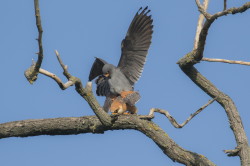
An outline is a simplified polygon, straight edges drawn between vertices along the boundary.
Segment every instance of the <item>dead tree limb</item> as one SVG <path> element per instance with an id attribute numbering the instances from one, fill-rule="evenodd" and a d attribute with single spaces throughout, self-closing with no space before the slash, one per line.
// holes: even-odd
<path id="1" fill-rule="evenodd" d="M 194 43 L 194 48 L 192 49 L 197 49 L 198 45 L 199 35 L 203 26 L 204 20 L 205 18 L 203 14 L 201 13 L 199 16 L 198 20 L 197 25 L 196 33 Z M 209 1 L 210 0 L 204 0 L 203 5 L 203 10 L 206 11 L 208 7 Z"/>
<path id="2" fill-rule="evenodd" d="M 208 103 L 207 103 L 201 107 L 194 113 L 189 116 L 182 124 L 180 124 L 176 121 L 174 117 L 172 117 L 168 111 L 162 109 L 154 108 L 151 109 L 149 115 L 144 116 L 140 116 L 141 119 L 149 119 L 149 120 L 154 118 L 154 112 L 157 112 L 162 114 L 166 116 L 174 127 L 177 128 L 182 128 L 193 118 L 197 115 L 209 105 L 213 103 L 216 100 L 214 99 L 210 100 L 209 99 Z"/>
<path id="3" fill-rule="evenodd" d="M 243 6 L 236 8 L 231 8 L 221 12 L 219 12 L 213 15 L 208 14 L 203 8 L 200 4 L 199 0 L 196 0 L 197 5 L 199 10 L 202 14 L 207 15 L 206 20 L 202 28 L 201 32 L 199 36 L 198 45 L 197 49 L 193 50 L 178 61 L 178 63 L 183 72 L 199 87 L 212 98 L 216 97 L 216 101 L 224 108 L 228 118 L 230 126 L 234 134 L 237 145 L 236 149 L 240 149 L 237 154 L 240 158 L 242 166 L 250 166 L 250 152 L 247 137 L 238 111 L 234 103 L 230 97 L 222 92 L 215 86 L 197 70 L 194 66 L 197 63 L 203 58 L 203 54 L 205 46 L 206 36 L 207 38 L 208 31 L 213 22 L 220 17 L 228 14 L 232 14 L 241 13 L 245 11 L 250 8 L 250 2 L 245 3 Z"/>
<path id="4" fill-rule="evenodd" d="M 116 121 L 114 121 L 112 126 L 106 126 L 102 124 L 96 116 L 75 117 L 47 119 L 27 120 L 11 122 L 0 124 L 0 138 L 17 137 L 23 137 L 43 135 L 68 135 L 86 133 L 103 133 L 109 130 L 116 130 L 131 129 L 136 130 L 141 132 L 147 136 L 155 142 L 164 153 L 174 161 L 187 165 L 215 166 L 212 162 L 202 155 L 183 149 L 172 140 L 159 126 L 152 122 L 147 120 L 141 120 L 138 116 L 134 115 L 121 115 L 117 117 Z"/>
<path id="5" fill-rule="evenodd" d="M 56 75 L 42 69 L 39 71 L 43 74 L 53 79 L 58 83 L 59 87 L 63 90 L 69 87 L 70 86 L 75 85 L 75 89 L 87 102 L 96 115 L 105 126 L 109 126 L 112 125 L 111 121 L 112 119 L 111 118 L 103 109 L 99 104 L 96 99 L 92 91 L 92 85 L 91 83 L 87 83 L 86 87 L 84 88 L 80 79 L 76 77 L 71 75 L 68 71 L 68 68 L 63 62 L 58 51 L 55 51 L 58 61 L 60 64 L 63 70 L 63 73 L 68 80 L 68 82 L 64 84 L 62 82 L 59 77 L 56 76 Z"/>
<path id="6" fill-rule="evenodd" d="M 250 65 L 250 62 L 241 61 L 231 60 L 222 59 L 208 58 L 204 58 L 203 56 L 202 61 L 213 62 L 219 62 L 233 64 L 248 65 Z"/>
<path id="7" fill-rule="evenodd" d="M 41 20 L 39 5 L 39 0 L 34 0 L 35 14 L 36 20 L 36 24 L 38 31 L 39 34 L 38 35 L 37 41 L 38 41 L 39 52 L 36 54 L 38 54 L 38 58 L 37 62 L 36 62 L 30 66 L 31 67 L 27 69 L 24 74 L 25 74 L 25 76 L 29 82 L 29 83 L 33 84 L 36 80 L 39 72 L 39 70 L 41 66 L 43 58 L 43 53 L 42 36 L 43 32 Z"/>
<path id="8" fill-rule="evenodd" d="M 227 0 L 224 0 L 223 8 L 224 12 L 227 8 Z"/>

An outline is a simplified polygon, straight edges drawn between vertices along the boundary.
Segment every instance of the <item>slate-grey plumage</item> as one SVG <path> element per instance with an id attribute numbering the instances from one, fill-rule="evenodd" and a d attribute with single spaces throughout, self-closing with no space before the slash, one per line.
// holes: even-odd
<path id="1" fill-rule="evenodd" d="M 100 58 L 96 58 L 96 59 L 92 66 L 89 76 L 89 82 L 99 76 L 96 81 L 97 87 L 96 92 L 98 96 L 106 96 L 106 100 L 104 106 L 104 110 L 108 112 L 113 101 L 116 97 L 121 101 L 121 99 L 126 98 L 126 103 L 133 107 L 140 97 L 138 92 L 133 93 L 134 85 L 138 80 L 141 76 L 151 42 L 153 30 L 152 20 L 151 15 L 147 16 L 150 11 L 147 6 L 145 9 L 140 8 L 134 17 L 130 25 L 125 38 L 122 42 L 121 46 L 122 52 L 117 68 L 113 65 L 108 63 Z M 112 110 L 119 113 L 123 113 L 127 110 Z M 130 94 L 129 97 L 128 99 L 127 94 Z M 125 93 L 130 91 L 131 93 Z M 125 94 L 127 95 L 122 95 L 122 93 Z M 130 110 L 132 113 L 135 112 Z"/>

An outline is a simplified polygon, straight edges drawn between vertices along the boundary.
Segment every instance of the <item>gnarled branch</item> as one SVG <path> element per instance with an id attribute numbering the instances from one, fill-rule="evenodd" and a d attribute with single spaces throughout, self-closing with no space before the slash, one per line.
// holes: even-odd
<path id="1" fill-rule="evenodd" d="M 213 103 L 216 100 L 214 99 L 210 100 L 209 101 L 209 102 L 204 105 L 200 108 L 194 113 L 189 116 L 182 124 L 180 124 L 176 121 L 174 117 L 172 117 L 168 111 L 162 109 L 154 108 L 151 109 L 149 115 L 144 116 L 140 116 L 141 119 L 153 119 L 154 117 L 154 112 L 157 112 L 163 114 L 168 118 L 172 125 L 176 128 L 182 128 L 193 118 L 197 115 L 209 105 Z"/>
<path id="2" fill-rule="evenodd" d="M 11 122 L 0 124 L 0 138 L 15 137 L 23 137 L 43 135 L 67 135 L 71 134 L 92 133 L 103 133 L 109 130 L 114 130 L 133 129 L 141 132 L 153 140 L 159 147 L 162 151 L 174 161 L 187 165 L 216 166 L 212 162 L 202 155 L 195 153 L 189 151 L 182 148 L 178 145 L 158 126 L 154 123 L 150 121 L 141 119 L 135 115 L 119 115 L 114 122 L 112 126 L 106 126 L 102 124 L 96 116 L 75 117 L 65 118 L 44 119 L 32 120 L 27 120 Z"/>
<path id="3" fill-rule="evenodd" d="M 38 55 L 38 59 L 36 63 L 31 65 L 30 68 L 27 69 L 24 74 L 25 74 L 25 76 L 29 82 L 29 83 L 33 84 L 36 80 L 39 72 L 39 70 L 41 66 L 43 58 L 43 52 L 42 37 L 43 31 L 41 21 L 40 11 L 39 6 L 39 2 L 38 0 L 34 0 L 35 13 L 36 19 L 36 24 L 38 31 L 39 34 L 38 35 L 37 42 L 38 40 L 39 52 L 37 53 Z"/>
<path id="4" fill-rule="evenodd" d="M 209 29 L 214 20 L 222 16 L 229 14 L 234 14 L 243 12 L 250 8 L 250 2 L 247 2 L 242 6 L 238 8 L 231 8 L 221 12 L 216 13 L 206 20 L 199 36 L 198 45 L 197 49 L 193 50 L 178 61 L 178 63 L 183 72 L 199 87 L 212 98 L 217 98 L 216 100 L 224 109 L 226 113 L 229 120 L 230 126 L 233 131 L 236 141 L 238 149 L 240 147 L 239 153 L 237 153 L 241 160 L 241 165 L 246 166 L 250 165 L 250 152 L 247 137 L 238 111 L 234 103 L 230 97 L 222 92 L 217 88 L 194 67 L 192 66 L 198 63 L 203 58 L 203 54 L 205 46 L 206 37 Z M 197 4 L 197 5 L 199 9 L 199 4 Z"/>
<path id="5" fill-rule="evenodd" d="M 68 68 L 63 62 L 58 51 L 55 51 L 58 61 L 63 69 L 64 72 L 63 73 L 68 80 L 68 82 L 64 84 L 62 83 L 61 79 L 54 74 L 43 69 L 40 69 L 39 72 L 51 78 L 56 81 L 61 89 L 63 90 L 69 87 L 70 86 L 75 85 L 75 88 L 78 93 L 85 99 L 96 115 L 104 125 L 108 126 L 112 125 L 111 118 L 103 109 L 99 104 L 94 96 L 93 92 L 92 91 L 92 85 L 91 83 L 87 83 L 86 87 L 84 88 L 80 79 L 71 75 L 68 71 Z"/>

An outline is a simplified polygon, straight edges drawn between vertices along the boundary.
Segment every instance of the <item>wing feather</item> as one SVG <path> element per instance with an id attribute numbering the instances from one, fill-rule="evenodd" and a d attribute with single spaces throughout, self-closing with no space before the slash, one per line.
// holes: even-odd
<path id="1" fill-rule="evenodd" d="M 103 74 L 102 71 L 103 66 L 108 63 L 100 58 L 96 58 L 96 59 L 93 64 L 89 75 L 89 81 L 91 81 L 98 76 Z"/>
<path id="2" fill-rule="evenodd" d="M 110 88 L 108 83 L 108 79 L 110 78 L 105 77 L 101 75 L 101 77 L 100 75 L 96 81 L 97 86 L 96 93 L 98 96 L 108 96 L 110 93 Z"/>
<path id="3" fill-rule="evenodd" d="M 143 69 L 151 42 L 153 30 L 153 24 L 152 26 L 153 21 L 151 17 L 151 15 L 147 15 L 150 11 L 147 7 L 142 10 L 142 8 L 140 8 L 134 17 L 130 25 L 127 33 L 125 38 L 122 42 L 122 52 L 120 60 L 118 64 L 118 66 L 127 78 L 131 84 L 132 86 L 139 79 L 143 70 Z"/>

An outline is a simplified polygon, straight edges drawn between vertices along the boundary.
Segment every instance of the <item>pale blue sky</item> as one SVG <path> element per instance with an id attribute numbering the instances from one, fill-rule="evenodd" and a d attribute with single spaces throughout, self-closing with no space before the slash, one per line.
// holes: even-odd
<path id="1" fill-rule="evenodd" d="M 176 62 L 193 48 L 193 42 L 197 23 L 198 13 L 195 1 L 173 0 L 144 1 L 138 0 L 102 0 L 85 1 L 79 0 L 70 1 L 50 0 L 41 0 L 40 5 L 44 33 L 43 40 L 45 57 L 41 67 L 56 74 L 66 82 L 53 50 L 58 49 L 65 64 L 69 65 L 69 72 L 73 75 L 79 77 L 85 85 L 87 81 L 89 72 L 95 57 L 100 57 L 111 63 L 116 65 L 120 57 L 120 44 L 134 15 L 140 7 L 149 6 L 154 22 L 154 30 L 152 43 L 142 77 L 134 88 L 139 91 L 142 97 L 138 104 L 139 114 L 148 114 L 150 108 L 155 107 L 167 110 L 181 123 L 192 113 L 207 102 L 211 98 L 202 91 L 181 71 Z M 23 73 L 31 64 L 31 58 L 36 59 L 37 45 L 37 29 L 35 25 L 34 8 L 33 1 L 15 1 L 2 1 L 0 8 L 1 25 L 0 29 L 1 83 L 1 103 L 0 119 L 1 123 L 18 120 L 93 115 L 92 111 L 84 100 L 75 91 L 73 86 L 63 92 L 54 81 L 41 75 L 32 86 L 26 80 Z M 125 131 L 109 131 L 104 134 L 84 134 L 69 136 L 41 136 L 25 138 L 9 138 L 0 140 L 0 147 L 1 165 L 6 166 L 24 165 L 29 166 L 61 166 L 76 165 L 96 166 L 103 165 L 116 166 L 139 165 L 150 166 L 181 165 L 173 162 L 165 156 L 155 143 L 142 134 L 136 131 L 127 130 Z M 185 149 L 202 154 L 218 165 L 223 166 L 234 166 L 239 165 L 239 159 L 235 157 L 228 158 L 221 150 L 228 149 L 233 149 L 236 145 L 224 111 L 219 104 L 213 103 L 182 129 L 175 129 L 163 115 L 157 115 L 153 121 L 165 130 L 169 136 Z M 204 54 L 205 57 L 250 61 L 250 51 L 249 47 L 250 39 L 250 10 L 242 14 L 232 15 L 218 19 L 210 29 Z M 249 112 L 250 90 L 250 67 L 246 66 L 202 62 L 196 66 L 200 72 L 209 79 L 221 90 L 230 96 L 234 101 L 240 113 L 248 137 L 250 137 L 250 117 Z M 219 12 L 223 7 L 223 0 L 210 2 L 209 13 Z M 247 0 L 228 0 L 228 7 L 243 5 Z M 102 104 L 104 99 L 98 96 L 98 100 Z"/>

